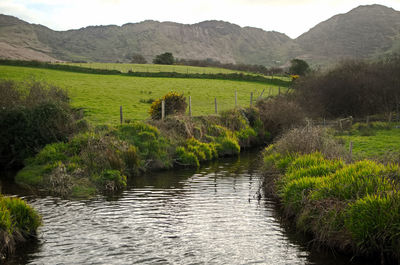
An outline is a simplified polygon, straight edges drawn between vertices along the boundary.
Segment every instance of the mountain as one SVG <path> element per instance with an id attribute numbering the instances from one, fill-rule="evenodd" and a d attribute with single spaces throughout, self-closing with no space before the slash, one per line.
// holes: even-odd
<path id="1" fill-rule="evenodd" d="M 360 6 L 345 14 L 337 15 L 319 24 L 296 39 L 296 43 L 299 45 L 303 52 L 302 57 L 310 60 L 314 62 L 328 62 L 343 58 L 370 58 L 375 57 L 387 52 L 400 50 L 400 12 L 390 8 L 380 5 L 370 5 L 368 6 Z"/>
<path id="2" fill-rule="evenodd" d="M 292 39 L 282 33 L 249 27 L 241 27 L 224 21 L 206 21 L 191 25 L 168 22 L 146 21 L 138 23 L 129 23 L 122 26 L 92 26 L 76 30 L 60 31 L 54 31 L 41 25 L 30 24 L 17 18 L 5 15 L 0 15 L 0 58 L 32 59 L 50 61 L 59 60 L 72 61 L 129 62 L 131 57 L 135 53 L 142 54 L 149 62 L 158 54 L 165 52 L 172 52 L 175 57 L 185 59 L 204 59 L 211 58 L 226 63 L 262 64 L 270 67 L 282 65 L 295 57 L 306 59 L 315 64 L 320 64 L 324 65 L 345 58 L 371 58 L 386 53 L 400 51 L 400 12 L 380 5 L 359 6 L 345 14 L 337 15 L 319 24 L 296 39 Z"/>

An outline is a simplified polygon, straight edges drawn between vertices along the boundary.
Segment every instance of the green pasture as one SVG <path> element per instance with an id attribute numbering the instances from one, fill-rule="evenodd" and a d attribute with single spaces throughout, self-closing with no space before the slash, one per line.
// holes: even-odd
<path id="1" fill-rule="evenodd" d="M 177 78 L 159 78 L 88 74 L 76 73 L 45 69 L 10 66 L 0 66 L 0 78 L 21 81 L 32 79 L 44 81 L 65 88 L 70 94 L 72 107 L 83 108 L 89 121 L 96 124 L 108 123 L 115 124 L 119 122 L 119 108 L 123 105 L 124 119 L 141 120 L 149 118 L 150 100 L 158 98 L 170 91 L 183 92 L 187 97 L 192 96 L 192 112 L 194 116 L 210 114 L 214 114 L 214 98 L 217 98 L 219 111 L 233 108 L 235 104 L 235 90 L 237 90 L 238 106 L 249 106 L 251 91 L 256 99 L 265 88 L 263 96 L 268 96 L 269 92 L 273 95 L 278 93 L 278 87 L 276 86 L 252 82 L 221 80 L 193 79 Z"/>
<path id="2" fill-rule="evenodd" d="M 364 135 L 358 131 L 356 131 L 350 135 L 342 136 L 340 137 L 345 140 L 347 149 L 351 140 L 353 143 L 353 155 L 355 159 L 360 159 L 369 158 L 381 160 L 388 156 L 392 155 L 396 153 L 399 154 L 400 152 L 400 129 L 398 124 L 394 124 L 388 129 L 371 129 L 371 135 Z"/>
<path id="3" fill-rule="evenodd" d="M 137 64 L 115 63 L 58 63 L 60 64 L 64 64 L 89 68 L 96 69 L 117 70 L 126 73 L 130 70 L 134 72 L 174 72 L 188 74 L 214 74 L 223 73 L 227 74 L 234 73 L 240 73 L 241 71 L 232 70 L 220 68 L 210 67 L 200 67 L 180 65 L 170 65 L 148 64 Z"/>

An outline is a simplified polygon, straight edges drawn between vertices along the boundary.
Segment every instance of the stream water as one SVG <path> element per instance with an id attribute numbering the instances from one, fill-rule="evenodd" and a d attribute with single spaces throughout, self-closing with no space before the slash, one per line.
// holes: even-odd
<path id="1" fill-rule="evenodd" d="M 30 195 L 9 183 L 1 183 L 2 193 L 17 195 L 27 200 L 43 217 L 43 225 L 39 231 L 38 240 L 18 250 L 17 254 L 8 261 L 9 264 L 275 264 L 349 264 L 349 258 L 330 251 L 320 251 L 310 250 L 305 240 L 292 233 L 279 218 L 276 203 L 263 195 L 260 199 L 260 175 L 256 169 L 256 154 L 246 153 L 237 158 L 226 159 L 203 167 L 197 170 L 182 169 L 175 171 L 153 173 L 146 176 L 136 178 L 123 193 L 109 197 L 101 196 L 88 200 L 66 200 L 49 196 Z M 366 264 L 353 262 L 350 264 Z"/>

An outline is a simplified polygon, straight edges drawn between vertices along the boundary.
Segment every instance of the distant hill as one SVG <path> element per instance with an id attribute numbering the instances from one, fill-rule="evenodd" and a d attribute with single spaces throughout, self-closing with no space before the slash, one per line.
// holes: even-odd
<path id="1" fill-rule="evenodd" d="M 337 15 L 319 24 L 296 39 L 296 43 L 299 45 L 303 52 L 303 57 L 317 63 L 325 63 L 342 58 L 369 58 L 378 56 L 391 51 L 400 51 L 400 12 L 380 5 L 370 5 L 368 6 L 360 6 L 345 14 Z"/>
<path id="2" fill-rule="evenodd" d="M 168 51 L 173 53 L 175 57 L 183 59 L 204 59 L 211 58 L 226 63 L 262 64 L 269 67 L 282 65 L 295 57 L 303 58 L 315 64 L 325 64 L 345 58 L 369 58 L 393 51 L 400 51 L 400 12 L 380 5 L 359 6 L 346 14 L 337 15 L 319 24 L 296 39 L 292 39 L 281 33 L 248 27 L 240 27 L 230 23 L 219 21 L 206 21 L 191 25 L 168 22 L 146 21 L 138 23 L 131 23 L 120 26 L 92 26 L 76 30 L 60 31 L 55 31 L 40 25 L 30 24 L 15 17 L 0 15 L 0 57 L 7 58 L 22 59 L 80 61 L 113 62 L 129 62 L 131 57 L 135 53 L 143 54 L 150 63 L 155 55 Z"/>

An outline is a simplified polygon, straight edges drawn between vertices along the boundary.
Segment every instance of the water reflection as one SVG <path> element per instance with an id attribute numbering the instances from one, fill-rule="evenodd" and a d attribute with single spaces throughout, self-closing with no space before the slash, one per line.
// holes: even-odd
<path id="1" fill-rule="evenodd" d="M 298 238 L 291 234 L 283 222 L 279 221 L 275 203 L 267 198 L 258 199 L 260 177 L 256 169 L 256 160 L 253 154 L 246 154 L 237 159 L 228 159 L 215 163 L 211 163 L 197 170 L 189 169 L 167 172 L 159 172 L 136 178 L 129 183 L 129 189 L 118 195 L 107 197 L 100 196 L 91 200 L 79 201 L 64 200 L 52 197 L 40 197 L 21 193 L 43 216 L 44 225 L 40 230 L 38 242 L 25 249 L 22 256 L 15 257 L 9 264 L 257 264 L 347 264 L 348 258 L 344 261 L 330 254 L 314 255 Z M 15 191 L 7 185 L 5 191 Z"/>

